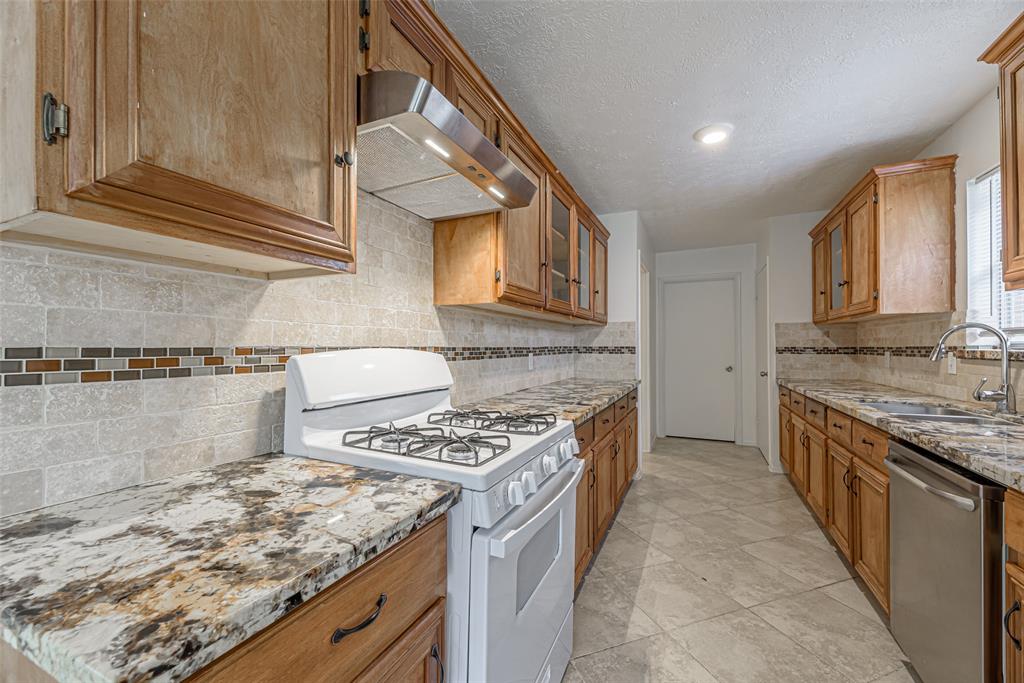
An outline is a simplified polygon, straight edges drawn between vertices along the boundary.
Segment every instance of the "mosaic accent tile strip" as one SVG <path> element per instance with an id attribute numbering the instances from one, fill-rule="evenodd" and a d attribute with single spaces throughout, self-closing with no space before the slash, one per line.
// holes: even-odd
<path id="1" fill-rule="evenodd" d="M 793 355 L 845 355 L 884 356 L 887 351 L 894 357 L 925 358 L 930 357 L 933 346 L 856 346 L 834 347 L 800 346 L 781 346 L 776 348 L 776 354 Z M 947 350 L 959 358 L 969 360 L 999 360 L 1000 354 L 998 350 L 948 346 Z M 1010 361 L 1024 362 L 1024 350 L 1010 350 Z"/>
<path id="2" fill-rule="evenodd" d="M 235 347 L 6 347 L 0 354 L 0 375 L 3 386 L 33 386 L 52 384 L 122 381 L 254 373 L 283 372 L 289 356 L 366 347 L 288 346 L 236 346 Z M 409 348 L 442 354 L 450 362 L 503 359 L 576 354 L 635 354 L 635 347 L 631 346 L 458 347 L 422 346 Z"/>

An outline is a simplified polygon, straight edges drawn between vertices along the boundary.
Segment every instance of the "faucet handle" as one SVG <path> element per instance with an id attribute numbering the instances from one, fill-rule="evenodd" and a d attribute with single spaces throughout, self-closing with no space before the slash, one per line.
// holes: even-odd
<path id="1" fill-rule="evenodd" d="M 975 389 L 973 393 L 973 397 L 976 401 L 980 401 L 987 400 L 983 393 L 983 388 L 987 382 L 988 378 L 987 377 L 983 377 Z"/>

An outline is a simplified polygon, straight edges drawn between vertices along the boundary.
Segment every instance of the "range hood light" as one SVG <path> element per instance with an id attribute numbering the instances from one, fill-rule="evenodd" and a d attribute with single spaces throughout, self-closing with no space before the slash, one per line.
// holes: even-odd
<path id="1" fill-rule="evenodd" d="M 452 156 L 439 145 L 431 139 L 425 139 L 424 142 L 425 144 L 447 159 Z"/>
<path id="2" fill-rule="evenodd" d="M 505 195 L 495 187 L 488 187 L 488 191 L 500 199 L 505 199 Z"/>

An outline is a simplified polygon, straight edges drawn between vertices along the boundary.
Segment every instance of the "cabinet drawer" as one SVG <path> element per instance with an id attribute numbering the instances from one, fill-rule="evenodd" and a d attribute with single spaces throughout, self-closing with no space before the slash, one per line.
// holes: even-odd
<path id="1" fill-rule="evenodd" d="M 852 429 L 853 419 L 846 415 L 831 408 L 827 408 L 827 433 L 830 438 L 846 448 L 850 448 L 852 441 Z"/>
<path id="2" fill-rule="evenodd" d="M 610 432 L 615 423 L 615 406 L 612 405 L 599 412 L 594 419 L 594 441 L 597 442 Z"/>
<path id="3" fill-rule="evenodd" d="M 614 405 L 614 420 L 617 424 L 625 417 L 629 410 L 629 406 L 628 397 L 624 396 L 616 401 Z"/>
<path id="4" fill-rule="evenodd" d="M 638 391 L 634 390 L 628 394 L 627 398 L 628 408 L 629 411 L 636 409 L 638 404 Z"/>
<path id="5" fill-rule="evenodd" d="M 583 457 L 588 449 L 593 446 L 594 440 L 594 428 L 595 418 L 591 418 L 582 425 L 576 428 L 575 435 L 580 447 L 580 457 Z"/>
<path id="6" fill-rule="evenodd" d="M 859 421 L 854 420 L 852 427 L 852 441 L 851 446 L 854 452 L 870 463 L 886 471 L 883 464 L 888 448 L 888 437 L 886 433 Z"/>
<path id="7" fill-rule="evenodd" d="M 446 594 L 446 520 L 442 518 L 372 561 L 352 575 L 313 598 L 307 603 L 217 660 L 190 680 L 197 682 L 273 681 L 290 680 L 317 681 L 351 681 L 403 634 L 433 605 Z M 366 622 L 379 608 L 378 616 L 365 628 L 342 636 L 333 644 L 337 628 L 350 629 Z"/>
<path id="8" fill-rule="evenodd" d="M 816 401 L 809 399 L 805 399 L 804 414 L 807 421 L 825 432 L 826 429 L 826 407 L 822 404 Z"/>
<path id="9" fill-rule="evenodd" d="M 791 392 L 789 405 L 791 410 L 796 414 L 802 416 L 804 415 L 805 402 L 806 400 L 802 395 L 795 392 Z"/>
<path id="10" fill-rule="evenodd" d="M 790 405 L 791 393 L 789 389 L 784 387 L 779 387 L 779 404 L 788 408 Z"/>
<path id="11" fill-rule="evenodd" d="M 1024 495 L 1009 489 L 1005 492 L 1004 509 L 1004 540 L 1006 545 L 1018 552 L 1024 552 Z"/>

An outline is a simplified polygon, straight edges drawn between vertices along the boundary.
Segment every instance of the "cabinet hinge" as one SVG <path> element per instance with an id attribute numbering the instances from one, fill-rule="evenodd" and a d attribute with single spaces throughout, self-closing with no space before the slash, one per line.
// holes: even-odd
<path id="1" fill-rule="evenodd" d="M 45 92 L 42 97 L 41 118 L 42 137 L 45 143 L 49 145 L 55 144 L 58 136 L 67 138 L 68 132 L 69 111 L 66 104 L 59 103 L 51 92 Z"/>
<path id="2" fill-rule="evenodd" d="M 366 17 L 370 15 L 370 4 L 369 0 L 359 0 L 359 17 Z"/>
<path id="3" fill-rule="evenodd" d="M 361 27 L 359 29 L 359 50 L 362 52 L 368 51 L 370 48 L 370 33 Z"/>
<path id="4" fill-rule="evenodd" d="M 500 283 L 501 279 L 501 271 L 502 270 L 498 269 L 495 272 L 495 281 Z"/>
<path id="5" fill-rule="evenodd" d="M 879 292 L 878 290 L 874 290 L 873 293 L 873 298 L 874 300 L 878 300 L 879 298 Z"/>

